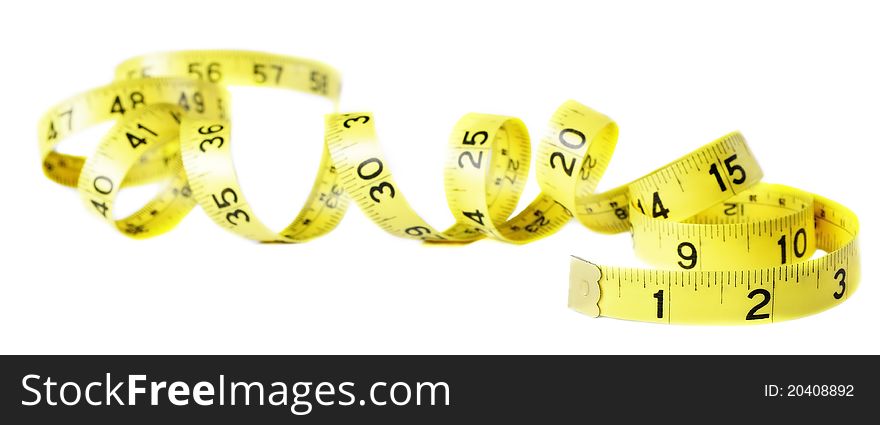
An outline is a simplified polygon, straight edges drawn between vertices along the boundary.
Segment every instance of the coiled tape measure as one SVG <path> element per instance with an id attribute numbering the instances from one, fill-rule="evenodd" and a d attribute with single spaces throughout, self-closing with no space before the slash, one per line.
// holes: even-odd
<path id="1" fill-rule="evenodd" d="M 341 76 L 332 68 L 317 61 L 244 51 L 183 51 L 142 56 L 125 61 L 117 69 L 115 83 L 73 97 L 50 109 L 39 123 L 39 143 L 45 175 L 59 184 L 77 187 L 86 206 L 130 237 L 147 238 L 170 230 L 197 204 L 221 227 L 259 242 L 303 242 L 332 231 L 342 218 L 350 198 L 379 226 L 395 236 L 437 243 L 471 242 L 486 237 L 513 243 L 525 243 L 552 234 L 574 217 L 588 228 L 607 233 L 631 231 L 636 254 L 659 269 L 643 269 L 602 266 L 572 257 L 568 306 L 584 314 L 660 323 L 736 324 L 773 322 L 809 315 L 834 306 L 848 298 L 859 283 L 858 220 L 850 210 L 830 200 L 786 186 L 761 183 L 762 171 L 741 134 L 733 132 L 631 183 L 600 194 L 593 193 L 612 156 L 618 137 L 617 125 L 607 117 L 574 101 L 565 102 L 551 117 L 548 135 L 541 140 L 537 154 L 537 177 L 543 193 L 512 218 L 528 175 L 531 157 L 529 132 L 518 118 L 474 113 L 463 116 L 451 133 L 444 177 L 447 203 L 457 223 L 445 230 L 431 227 L 409 205 L 394 180 L 377 141 L 371 113 L 327 114 L 325 144 L 318 175 L 301 212 L 282 231 L 273 231 L 260 222 L 240 188 L 231 159 L 227 85 L 268 86 L 310 93 L 338 102 Z M 60 140 L 79 130 L 110 119 L 116 121 L 93 155 L 86 159 L 54 151 Z M 121 187 L 159 181 L 165 185 L 153 199 L 129 217 L 114 218 L 113 201 Z M 812 259 L 816 248 L 827 253 Z"/>

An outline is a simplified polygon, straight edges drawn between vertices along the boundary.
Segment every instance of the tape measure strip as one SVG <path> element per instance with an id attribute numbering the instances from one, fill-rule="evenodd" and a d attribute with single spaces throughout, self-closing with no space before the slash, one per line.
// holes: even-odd
<path id="1" fill-rule="evenodd" d="M 314 186 L 299 216 L 279 233 L 261 224 L 241 193 L 229 153 L 231 123 L 224 109 L 229 99 L 222 85 L 262 85 L 314 93 L 337 103 L 341 86 L 338 71 L 316 61 L 252 52 L 222 51 L 187 51 L 143 56 L 126 61 L 117 70 L 117 79 L 127 79 L 70 99 L 49 111 L 40 124 L 40 142 L 46 176 L 64 185 L 78 185 L 87 205 L 131 237 L 150 237 L 171 229 L 197 202 L 218 224 L 240 235 L 263 242 L 301 242 L 330 232 L 340 220 L 351 197 L 376 224 L 396 236 L 435 242 L 468 242 L 488 237 L 517 244 L 552 234 L 575 215 L 586 227 L 603 232 L 632 231 L 636 253 L 651 263 L 678 271 L 639 270 L 599 266 L 573 259 L 570 296 L 571 307 L 588 314 L 667 323 L 704 323 L 778 320 L 816 312 L 846 298 L 858 282 L 857 221 L 852 213 L 835 203 L 788 187 L 759 184 L 762 172 L 740 133 L 732 133 L 629 184 L 601 194 L 592 194 L 609 163 L 617 140 L 617 127 L 609 118 L 571 100 L 553 114 L 549 131 L 538 146 L 537 175 L 543 193 L 512 219 L 528 170 L 531 155 L 528 131 L 517 118 L 468 113 L 452 131 L 445 171 L 446 200 L 457 222 L 443 232 L 427 224 L 409 206 L 394 181 L 377 141 L 372 114 L 328 114 L 324 155 Z M 115 117 L 122 117 L 101 143 L 97 154 L 86 160 L 53 151 L 59 140 L 80 128 Z M 112 219 L 112 201 L 120 187 L 161 179 L 167 182 L 156 198 L 129 218 Z M 759 304 L 742 319 L 735 314 L 760 296 Z M 804 261 L 818 247 L 832 253 L 815 260 Z M 800 282 L 816 278 L 815 292 L 806 291 Z M 652 316 L 645 312 L 645 295 L 655 303 Z M 787 285 L 791 275 L 797 285 L 776 286 L 776 275 Z M 819 296 L 835 288 L 832 303 Z M 765 275 L 772 279 L 770 289 L 765 289 Z M 772 301 L 770 314 L 761 308 Z M 746 287 L 746 301 L 737 295 Z"/>
<path id="2" fill-rule="evenodd" d="M 654 270 L 601 266 L 576 258 L 571 260 L 569 307 L 585 314 L 659 323 L 726 324 L 766 323 L 792 319 L 820 312 L 846 300 L 858 286 L 860 278 L 860 266 L 857 242 L 858 222 L 850 210 L 830 200 L 814 195 L 811 211 L 815 211 L 815 246 L 829 253 L 817 258 L 799 262 L 798 257 L 806 258 L 810 239 L 797 231 L 765 239 L 778 241 L 775 256 L 783 264 L 771 267 L 709 270 L 705 271 L 681 270 Z M 749 224 L 756 227 L 770 227 L 759 222 Z"/>

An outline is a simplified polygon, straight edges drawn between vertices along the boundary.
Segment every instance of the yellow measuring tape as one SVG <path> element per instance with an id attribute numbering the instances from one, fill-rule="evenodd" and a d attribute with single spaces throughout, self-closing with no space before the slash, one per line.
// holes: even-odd
<path id="1" fill-rule="evenodd" d="M 574 217 L 593 230 L 609 233 L 631 231 L 637 255 L 660 268 L 649 270 L 601 266 L 572 258 L 569 305 L 584 314 L 663 323 L 765 323 L 812 314 L 842 302 L 855 290 L 859 279 L 858 220 L 850 210 L 827 199 L 789 187 L 759 183 L 763 173 L 741 134 L 733 132 L 631 183 L 600 194 L 593 193 L 611 159 L 619 135 L 615 122 L 578 102 L 567 101 L 553 114 L 547 135 L 539 142 L 536 171 L 542 193 L 515 216 L 532 157 L 528 130 L 518 118 L 474 113 L 463 116 L 451 132 L 444 174 L 447 202 L 456 223 L 445 230 L 432 227 L 410 207 L 394 179 L 377 141 L 374 116 L 368 113 L 328 114 L 325 121 L 325 146 L 318 175 L 302 210 L 283 230 L 275 231 L 261 223 L 240 189 L 230 153 L 229 85 L 265 86 L 300 91 L 338 102 L 341 84 L 337 70 L 313 60 L 244 51 L 183 51 L 135 57 L 117 67 L 115 83 L 73 97 L 50 109 L 38 124 L 44 173 L 59 184 L 77 187 L 87 207 L 133 238 L 151 237 L 172 229 L 197 203 L 221 227 L 259 242 L 303 242 L 329 232 L 340 222 L 350 198 L 379 226 L 395 236 L 437 243 L 471 242 L 486 237 L 513 243 L 525 243 L 552 234 Z M 114 119 L 115 124 L 88 159 L 55 151 L 62 138 L 92 125 Z M 162 190 L 140 210 L 125 218 L 113 217 L 113 202 L 121 187 L 162 181 Z M 811 260 L 817 248 L 828 253 Z"/>

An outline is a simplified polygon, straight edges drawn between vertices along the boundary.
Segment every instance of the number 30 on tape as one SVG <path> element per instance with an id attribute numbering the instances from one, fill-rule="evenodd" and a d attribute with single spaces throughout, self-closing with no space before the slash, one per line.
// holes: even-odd
<path id="1" fill-rule="evenodd" d="M 328 113 L 324 151 L 313 187 L 300 213 L 283 230 L 275 231 L 262 224 L 240 188 L 230 153 L 232 122 L 226 111 L 230 102 L 227 85 L 263 86 L 305 92 L 338 102 L 341 84 L 338 72 L 325 64 L 307 59 L 244 51 L 182 51 L 141 56 L 125 61 L 117 69 L 115 83 L 67 99 L 49 110 L 39 122 L 39 144 L 45 175 L 57 183 L 78 188 L 86 207 L 132 238 L 146 238 L 169 231 L 197 204 L 221 227 L 257 242 L 303 242 L 334 230 L 352 199 L 372 221 L 394 236 L 436 243 L 464 243 L 489 238 L 511 243 L 526 243 L 556 232 L 573 217 L 589 228 L 604 233 L 632 232 L 635 253 L 657 269 L 636 269 L 596 265 L 578 258 L 571 259 L 569 306 L 583 314 L 661 323 L 738 324 L 765 323 L 805 316 L 834 306 L 852 295 L 859 282 L 858 221 L 852 212 L 831 200 L 786 186 L 761 183 L 761 169 L 741 134 L 731 133 L 627 185 L 598 194 L 594 192 L 611 159 L 619 136 L 616 124 L 607 117 L 574 101 L 565 102 L 551 117 L 548 131 L 537 147 L 536 164 L 541 193 L 515 215 L 532 159 L 529 131 L 518 118 L 474 113 L 463 116 L 450 133 L 444 175 L 447 203 L 456 223 L 445 230 L 432 227 L 409 206 L 380 148 L 371 113 Z M 59 141 L 80 130 L 104 121 L 116 121 L 93 155 L 85 159 L 56 151 Z M 113 202 L 121 188 L 153 182 L 163 182 L 156 196 L 133 215 L 118 218 L 113 215 Z"/>

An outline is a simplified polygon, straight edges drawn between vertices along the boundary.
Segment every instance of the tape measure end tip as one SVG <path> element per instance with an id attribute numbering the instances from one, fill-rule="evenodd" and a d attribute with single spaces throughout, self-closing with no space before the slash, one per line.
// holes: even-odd
<path id="1" fill-rule="evenodd" d="M 591 317 L 599 317 L 600 313 L 598 303 L 601 293 L 599 285 L 599 281 L 601 277 L 601 270 L 597 265 L 572 255 L 571 258 L 571 264 L 569 294 L 569 300 L 568 304 L 569 308 Z"/>

